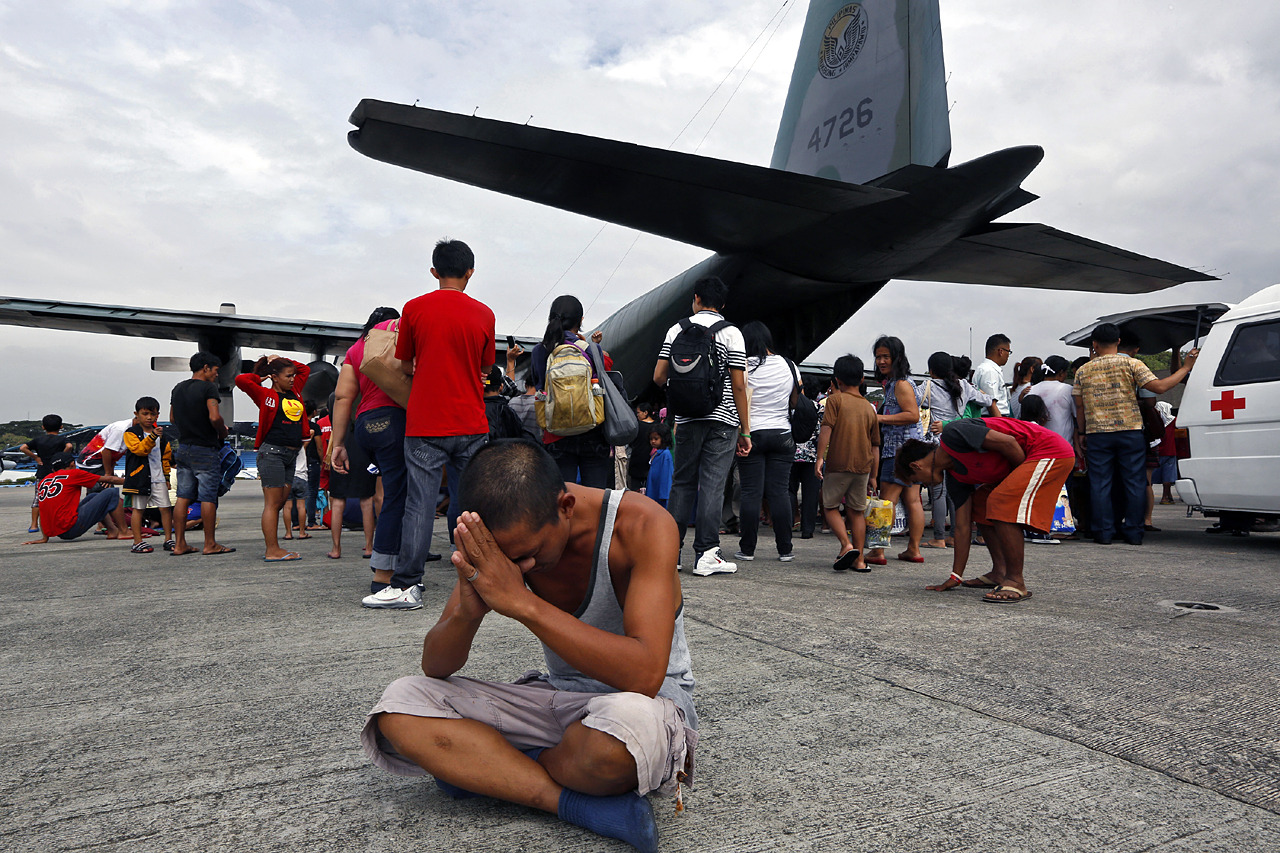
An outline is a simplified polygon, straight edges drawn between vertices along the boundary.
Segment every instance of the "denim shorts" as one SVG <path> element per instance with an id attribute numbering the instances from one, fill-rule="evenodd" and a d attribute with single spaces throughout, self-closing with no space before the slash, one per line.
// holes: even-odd
<path id="1" fill-rule="evenodd" d="M 1153 484 L 1175 484 L 1178 478 L 1177 457 L 1173 456 L 1158 456 L 1159 463 L 1153 470 L 1151 480 Z"/>
<path id="2" fill-rule="evenodd" d="M 300 448 L 263 443 L 258 450 L 257 463 L 259 479 L 263 488 L 291 488 L 293 481 L 297 458 Z"/>
<path id="3" fill-rule="evenodd" d="M 194 503 L 217 502 L 221 478 L 220 451 L 216 448 L 194 445 L 180 444 L 174 454 L 176 472 L 176 489 L 178 498 Z"/>

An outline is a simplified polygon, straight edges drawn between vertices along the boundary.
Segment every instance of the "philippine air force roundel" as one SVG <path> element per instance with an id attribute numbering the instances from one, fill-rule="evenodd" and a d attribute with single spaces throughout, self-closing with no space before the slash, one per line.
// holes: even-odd
<path id="1" fill-rule="evenodd" d="M 857 58 L 865 43 L 869 28 L 868 14 L 860 4 L 853 3 L 844 6 L 835 13 L 826 27 L 821 42 L 819 60 L 819 71 L 824 78 L 832 79 L 841 76 Z"/>

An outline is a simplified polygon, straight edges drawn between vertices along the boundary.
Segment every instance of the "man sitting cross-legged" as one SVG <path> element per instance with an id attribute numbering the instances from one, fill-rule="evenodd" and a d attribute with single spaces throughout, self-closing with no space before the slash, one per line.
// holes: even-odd
<path id="1" fill-rule="evenodd" d="M 440 619 L 424 639 L 421 676 L 401 678 L 389 686 L 370 714 L 363 733 L 364 748 L 376 765 L 403 776 L 430 773 L 450 796 L 487 795 L 551 812 L 565 820 L 649 851 L 657 850 L 657 830 L 646 793 L 670 793 L 691 775 L 697 723 L 692 699 L 693 681 L 683 626 L 681 588 L 674 566 L 679 548 L 676 524 L 662 506 L 633 492 L 607 491 L 564 482 L 555 461 L 539 446 L 520 440 L 502 440 L 483 446 L 470 461 L 459 485 L 462 511 L 455 532 L 457 581 Z M 514 684 L 491 683 L 453 675 L 465 665 L 477 630 L 490 609 L 521 622 L 542 642 L 549 675 L 529 673 Z"/>

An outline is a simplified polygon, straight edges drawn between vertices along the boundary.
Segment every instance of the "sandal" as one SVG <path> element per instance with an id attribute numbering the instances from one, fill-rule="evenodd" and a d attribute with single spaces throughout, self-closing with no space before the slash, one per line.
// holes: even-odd
<path id="1" fill-rule="evenodd" d="M 140 542 L 133 545 L 130 549 L 131 553 L 139 554 L 152 553 L 154 550 L 153 546 L 144 542 Z"/>

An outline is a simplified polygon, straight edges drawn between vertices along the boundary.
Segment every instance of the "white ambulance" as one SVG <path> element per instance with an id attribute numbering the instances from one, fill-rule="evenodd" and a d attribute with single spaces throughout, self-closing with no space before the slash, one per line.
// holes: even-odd
<path id="1" fill-rule="evenodd" d="M 1186 503 L 1220 515 L 1222 527 L 1248 530 L 1251 516 L 1264 516 L 1274 521 L 1280 517 L 1280 284 L 1259 291 L 1218 317 L 1202 344 L 1199 358 L 1185 385 L 1176 424 L 1187 431 L 1191 457 L 1179 460 L 1178 494 Z"/>

